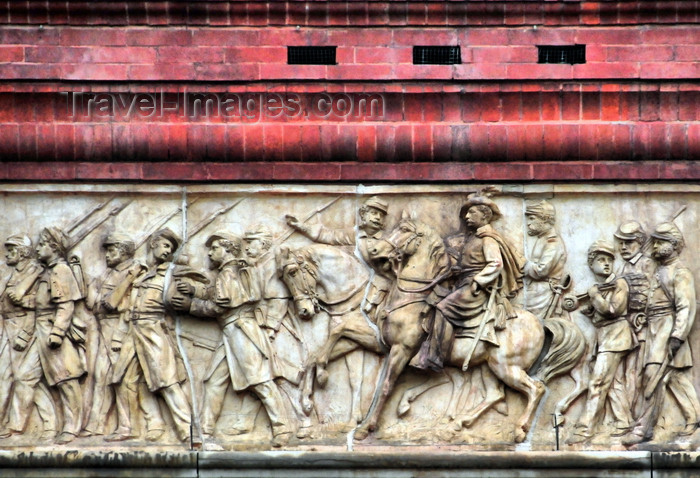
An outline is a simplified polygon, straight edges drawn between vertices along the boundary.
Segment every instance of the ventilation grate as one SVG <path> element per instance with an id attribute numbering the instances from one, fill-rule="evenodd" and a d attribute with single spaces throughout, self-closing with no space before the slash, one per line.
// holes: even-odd
<path id="1" fill-rule="evenodd" d="M 538 50 L 538 63 L 555 64 L 581 64 L 586 62 L 586 57 L 585 52 L 586 45 L 581 45 L 578 44 L 574 45 L 541 46 L 537 46 Z"/>
<path id="2" fill-rule="evenodd" d="M 295 65 L 336 65 L 336 46 L 288 46 L 288 64 Z"/>
<path id="3" fill-rule="evenodd" d="M 435 64 L 439 65 L 460 64 L 461 60 L 460 46 L 413 46 L 413 64 Z"/>

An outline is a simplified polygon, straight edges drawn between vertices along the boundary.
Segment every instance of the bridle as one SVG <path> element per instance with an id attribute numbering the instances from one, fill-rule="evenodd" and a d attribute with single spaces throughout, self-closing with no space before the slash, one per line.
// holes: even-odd
<path id="1" fill-rule="evenodd" d="M 344 310 L 338 311 L 331 308 L 349 301 L 358 294 L 358 292 L 366 287 L 368 281 L 366 280 L 353 290 L 348 297 L 335 302 L 321 301 L 317 292 L 316 281 L 311 281 L 308 276 L 314 277 L 318 274 L 311 271 L 313 266 L 299 254 L 294 254 L 294 259 L 283 266 L 284 271 L 294 262 L 298 267 L 298 274 L 301 278 L 301 287 L 303 294 L 295 285 L 296 294 L 292 291 L 293 298 L 295 305 L 299 302 L 306 300 L 310 301 L 314 307 L 314 314 L 323 311 L 332 316 L 341 316 L 349 313 L 357 309 L 360 305 L 362 301 L 362 295 L 356 303 L 352 303 Z"/>
<path id="2" fill-rule="evenodd" d="M 405 229 L 412 233 L 402 244 L 397 244 L 389 238 L 383 239 L 395 249 L 390 253 L 389 258 L 391 262 L 393 271 L 397 279 L 396 286 L 399 291 L 407 293 L 420 293 L 429 291 L 437 284 L 448 278 L 452 273 L 450 270 L 434 279 L 412 278 L 402 277 L 403 269 L 403 256 L 404 252 L 414 241 L 422 239 L 424 235 L 414 223 L 406 221 L 400 224 L 401 230 Z M 400 280 L 428 284 L 422 288 L 414 289 L 406 289 L 400 286 Z"/>
<path id="3" fill-rule="evenodd" d="M 301 278 L 301 288 L 295 282 L 294 287 L 295 290 L 291 291 L 295 305 L 299 302 L 306 300 L 310 301 L 314 307 L 314 313 L 318 313 L 321 308 L 316 290 L 315 283 L 312 284 L 308 277 L 309 276 L 313 277 L 316 275 L 311 271 L 311 267 L 307 261 L 299 254 L 293 254 L 293 259 L 288 261 L 283 267 L 283 276 L 286 272 L 287 268 L 291 265 L 297 265 L 298 276 Z"/>

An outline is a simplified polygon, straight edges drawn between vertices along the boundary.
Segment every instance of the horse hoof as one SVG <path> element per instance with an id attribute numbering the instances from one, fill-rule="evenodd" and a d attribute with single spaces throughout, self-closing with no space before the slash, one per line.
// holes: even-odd
<path id="1" fill-rule="evenodd" d="M 514 439 L 516 443 L 520 443 L 524 442 L 527 436 L 527 434 L 524 430 L 520 429 L 516 429 Z"/>
<path id="2" fill-rule="evenodd" d="M 305 415 L 309 416 L 311 412 L 313 409 L 313 401 L 306 397 L 302 399 L 301 407 L 302 405 L 302 411 L 303 411 Z"/>
<path id="3" fill-rule="evenodd" d="M 356 441 L 360 441 L 364 440 L 368 437 L 369 433 L 369 429 L 363 427 L 355 430 L 355 432 L 353 438 Z"/>
<path id="4" fill-rule="evenodd" d="M 409 399 L 405 397 L 403 398 L 402 398 L 397 408 L 397 415 L 398 417 L 402 417 L 407 414 L 410 410 L 411 408 L 411 404 Z"/>
<path id="5" fill-rule="evenodd" d="M 494 407 L 497 412 L 502 415 L 507 416 L 508 414 L 508 406 L 506 401 L 504 400 L 499 401 L 501 402 L 496 403 Z"/>
<path id="6" fill-rule="evenodd" d="M 323 368 L 319 368 L 317 369 L 316 378 L 317 383 L 321 388 L 325 387 L 328 381 L 329 377 L 329 375 L 327 371 Z"/>
<path id="7" fill-rule="evenodd" d="M 470 418 L 463 419 L 461 422 L 461 426 L 465 428 L 470 428 L 473 424 L 476 419 L 476 417 L 468 417 Z"/>
<path id="8" fill-rule="evenodd" d="M 311 428 L 309 427 L 301 427 L 297 430 L 296 437 L 300 439 L 310 438 L 312 433 L 311 432 Z"/>
<path id="9" fill-rule="evenodd" d="M 437 431 L 436 435 L 439 440 L 444 442 L 448 442 L 455 438 L 456 432 L 457 432 L 461 431 L 459 430 L 442 429 L 442 430 Z"/>

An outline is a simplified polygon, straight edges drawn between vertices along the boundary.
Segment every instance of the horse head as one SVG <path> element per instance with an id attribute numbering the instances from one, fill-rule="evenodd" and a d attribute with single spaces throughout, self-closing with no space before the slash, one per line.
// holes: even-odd
<path id="1" fill-rule="evenodd" d="M 449 259 L 446 253 L 443 241 L 436 232 L 427 225 L 418 221 L 404 213 L 397 227 L 382 240 L 377 242 L 370 253 L 374 262 L 391 264 L 385 269 L 393 271 L 395 276 L 399 276 L 402 269 L 408 267 L 413 270 L 420 271 L 420 275 L 426 278 L 433 278 L 442 273 L 449 265 Z"/>
<path id="2" fill-rule="evenodd" d="M 282 247 L 276 254 L 276 259 L 278 275 L 290 291 L 298 317 L 304 320 L 309 320 L 320 310 L 317 289 L 318 270 L 311 257 L 302 250 L 292 251 L 286 247 Z"/>

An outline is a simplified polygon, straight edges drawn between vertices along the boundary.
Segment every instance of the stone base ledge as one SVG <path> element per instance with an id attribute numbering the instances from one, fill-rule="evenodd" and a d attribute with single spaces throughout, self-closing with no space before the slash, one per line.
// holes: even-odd
<path id="1" fill-rule="evenodd" d="M 167 451 L 150 453 L 138 451 L 115 452 L 81 451 L 50 452 L 0 451 L 0 474 L 4 477 L 149 477 L 330 477 L 408 477 L 412 476 L 469 477 L 545 476 L 558 477 L 591 476 L 622 477 L 673 477 L 696 476 L 700 473 L 700 452 L 487 452 L 426 450 L 400 450 L 375 452 L 241 452 Z"/>

